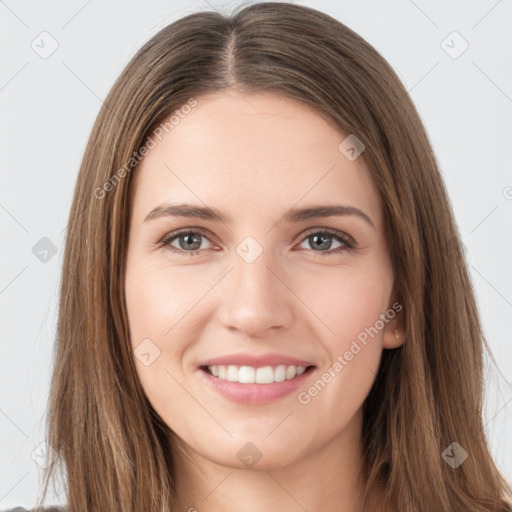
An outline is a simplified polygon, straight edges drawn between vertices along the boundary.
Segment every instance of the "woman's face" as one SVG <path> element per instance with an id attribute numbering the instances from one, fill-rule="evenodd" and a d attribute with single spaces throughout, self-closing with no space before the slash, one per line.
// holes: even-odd
<path id="1" fill-rule="evenodd" d="M 136 173 L 134 205 L 131 215 L 126 282 L 126 295 L 132 346 L 139 378 L 150 403 L 189 451 L 230 467 L 270 467 L 292 463 L 339 439 L 356 445 L 360 434 L 363 402 L 375 379 L 383 348 L 394 348 L 400 343 L 394 330 L 400 306 L 393 307 L 393 273 L 385 237 L 380 198 L 357 146 L 333 125 L 302 104 L 269 93 L 242 95 L 231 91 L 197 98 L 196 107 L 184 109 L 165 130 L 159 130 Z M 323 208 L 340 207 L 338 214 L 323 215 Z"/>

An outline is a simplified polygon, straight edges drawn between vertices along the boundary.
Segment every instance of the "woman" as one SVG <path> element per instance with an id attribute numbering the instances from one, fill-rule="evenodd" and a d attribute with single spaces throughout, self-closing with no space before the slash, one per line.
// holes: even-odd
<path id="1" fill-rule="evenodd" d="M 309 8 L 284 3 L 262 3 L 243 8 L 228 18 L 211 11 L 189 15 L 164 28 L 137 53 L 114 85 L 99 114 L 84 155 L 71 210 L 64 259 L 56 358 L 49 407 L 49 443 L 60 456 L 46 474 L 45 489 L 58 467 L 66 471 L 68 511 L 271 510 L 510 511 L 510 490 L 492 460 L 482 427 L 482 350 L 487 348 L 449 200 L 423 125 L 404 87 L 386 61 L 362 38 L 333 18 Z"/>

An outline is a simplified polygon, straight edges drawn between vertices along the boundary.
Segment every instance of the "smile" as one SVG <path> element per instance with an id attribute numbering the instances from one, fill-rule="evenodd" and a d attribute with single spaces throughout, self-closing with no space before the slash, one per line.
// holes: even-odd
<path id="1" fill-rule="evenodd" d="M 284 365 L 256 367 L 249 366 L 227 365 L 212 365 L 206 367 L 206 371 L 211 375 L 225 381 L 236 382 L 243 384 L 271 384 L 275 382 L 281 382 L 292 379 L 303 374 L 306 370 L 306 366 L 290 366 Z"/>
<path id="2" fill-rule="evenodd" d="M 317 366 L 301 366 L 283 365 L 258 367 L 233 365 L 206 365 L 199 368 L 198 375 L 214 393 L 218 394 L 231 401 L 251 405 L 261 405 L 270 403 L 297 392 L 298 389 L 306 384 L 315 372 Z"/>

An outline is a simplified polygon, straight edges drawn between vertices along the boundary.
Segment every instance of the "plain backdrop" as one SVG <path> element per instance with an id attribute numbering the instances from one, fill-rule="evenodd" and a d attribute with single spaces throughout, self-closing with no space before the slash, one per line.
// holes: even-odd
<path id="1" fill-rule="evenodd" d="M 113 82 L 138 48 L 161 28 L 186 14 L 211 8 L 228 14 L 238 2 L 145 0 L 141 1 L 56 0 L 47 2 L 0 0 L 0 121 L 2 184 L 0 191 L 0 221 L 2 241 L 0 287 L 1 321 L 0 398 L 0 508 L 34 505 L 41 480 L 40 456 L 44 446 L 44 417 L 50 379 L 65 228 L 80 162 L 94 119 Z M 360 34 L 389 61 L 410 93 L 425 124 L 448 189 L 468 259 L 484 328 L 498 367 L 487 367 L 485 415 L 486 430 L 495 461 L 508 479 L 512 481 L 512 282 L 512 171 L 512 2 L 508 0 L 453 1 L 400 0 L 326 1 L 295 1 L 328 13 Z M 65 497 L 56 495 L 53 503 L 65 503 Z"/>

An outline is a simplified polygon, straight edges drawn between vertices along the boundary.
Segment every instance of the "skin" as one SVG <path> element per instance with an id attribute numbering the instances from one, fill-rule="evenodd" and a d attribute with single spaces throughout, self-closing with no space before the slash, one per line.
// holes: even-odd
<path id="1" fill-rule="evenodd" d="M 362 463 L 361 427 L 363 403 L 374 381 L 383 349 L 397 348 L 404 339 L 399 314 L 389 321 L 347 365 L 307 404 L 299 403 L 296 392 L 265 405 L 248 405 L 231 401 L 205 385 L 197 366 L 206 359 L 233 353 L 279 353 L 310 361 L 318 367 L 300 391 L 307 390 L 350 346 L 360 333 L 375 323 L 394 304 L 394 277 L 384 229 L 381 200 L 362 156 L 351 162 L 337 147 L 347 136 L 335 125 L 302 104 L 271 93 L 245 94 L 231 90 L 196 98 L 199 104 L 151 149 L 136 172 L 134 204 L 131 214 L 126 281 L 126 298 L 133 349 L 148 337 L 161 353 L 148 367 L 135 360 L 142 387 L 154 408 L 176 435 L 172 456 L 177 470 L 177 492 L 181 510 L 303 511 L 333 510 L 351 512 L 361 510 L 358 499 L 362 484 L 358 474 Z M 232 224 L 184 217 L 164 217 L 144 222 L 150 210 L 165 202 L 215 207 L 232 216 Z M 324 204 L 352 205 L 369 215 L 375 228 L 356 216 L 317 218 L 291 224 L 280 220 L 289 209 Z M 173 253 L 159 242 L 167 233 L 202 228 L 200 252 L 194 255 Z M 332 254 L 325 257 L 308 236 L 329 227 L 352 237 L 358 247 L 340 252 L 343 243 L 330 236 Z M 250 264 L 235 251 L 247 235 L 253 237 L 262 249 L 261 255 Z M 262 458 L 250 469 L 236 455 L 250 441 L 261 451 Z M 185 252 L 192 241 L 177 237 L 169 244 Z"/>

